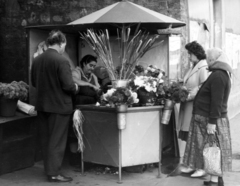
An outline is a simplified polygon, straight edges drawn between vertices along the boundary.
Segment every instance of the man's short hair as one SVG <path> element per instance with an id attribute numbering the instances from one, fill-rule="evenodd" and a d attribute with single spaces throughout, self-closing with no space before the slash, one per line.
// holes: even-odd
<path id="1" fill-rule="evenodd" d="M 59 45 L 63 43 L 66 43 L 66 37 L 61 31 L 57 30 L 54 30 L 50 32 L 49 35 L 49 36 L 46 41 L 48 43 L 46 44 L 51 46 L 56 44 Z"/>

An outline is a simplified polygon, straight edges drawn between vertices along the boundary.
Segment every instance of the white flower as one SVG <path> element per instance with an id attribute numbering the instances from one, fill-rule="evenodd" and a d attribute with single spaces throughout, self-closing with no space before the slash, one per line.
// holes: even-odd
<path id="1" fill-rule="evenodd" d="M 108 101 L 108 99 L 111 95 L 112 97 L 112 94 L 117 90 L 114 88 L 109 89 L 105 94 L 102 95 L 104 96 L 102 96 L 104 100 Z"/>
<path id="2" fill-rule="evenodd" d="M 153 86 L 156 87 L 157 86 L 157 82 L 155 81 L 153 81 Z"/>
<path id="3" fill-rule="evenodd" d="M 139 99 L 137 99 L 138 96 L 136 92 L 131 92 L 131 95 L 133 98 L 134 103 L 138 103 L 139 101 Z"/>
<path id="4" fill-rule="evenodd" d="M 138 76 L 134 79 L 134 83 L 135 85 L 140 87 L 144 85 L 144 80 L 143 76 Z"/>
<path id="5" fill-rule="evenodd" d="M 161 71 L 158 76 L 158 79 L 161 79 L 163 77 L 163 73 Z"/>
<path id="6" fill-rule="evenodd" d="M 161 79 L 160 78 L 159 83 L 163 83 L 164 81 L 165 80 Z"/>

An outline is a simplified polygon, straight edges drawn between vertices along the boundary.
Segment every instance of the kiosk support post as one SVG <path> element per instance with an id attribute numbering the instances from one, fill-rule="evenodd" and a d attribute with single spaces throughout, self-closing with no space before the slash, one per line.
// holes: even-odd
<path id="1" fill-rule="evenodd" d="M 81 170 L 82 176 L 84 173 L 84 167 L 83 154 L 83 150 L 81 153 Z"/>
<path id="2" fill-rule="evenodd" d="M 161 178 L 161 168 L 162 154 L 162 139 L 163 141 L 162 134 L 162 125 L 163 124 L 159 123 L 159 161 L 158 170 L 158 174 L 157 178 Z M 160 119 L 162 115 L 162 112 L 160 112 Z"/>
<path id="3" fill-rule="evenodd" d="M 119 129 L 119 179 L 118 183 L 121 184 L 122 182 L 122 131 L 123 130 Z"/>

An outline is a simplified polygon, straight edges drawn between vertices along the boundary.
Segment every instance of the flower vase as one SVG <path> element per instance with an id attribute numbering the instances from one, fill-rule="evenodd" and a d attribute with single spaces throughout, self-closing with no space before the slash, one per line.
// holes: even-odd
<path id="1" fill-rule="evenodd" d="M 0 98 L 0 116 L 5 117 L 10 117 L 15 116 L 16 112 L 18 99 L 9 99 L 2 96 Z"/>
<path id="2" fill-rule="evenodd" d="M 165 103 L 163 112 L 161 120 L 161 123 L 167 125 L 169 122 L 173 108 L 175 104 L 175 102 L 171 100 L 167 99 L 166 101 L 165 99 Z"/>
<path id="3" fill-rule="evenodd" d="M 128 81 L 128 79 L 124 79 L 120 80 L 112 80 L 112 87 L 115 88 L 122 87 L 126 88 L 128 84 L 129 79 Z"/>
<path id="4" fill-rule="evenodd" d="M 143 88 L 139 88 L 137 92 L 139 101 L 139 104 L 142 106 L 152 106 L 154 105 L 156 100 L 156 96 L 154 92 L 149 92 L 147 91 Z"/>
<path id="5" fill-rule="evenodd" d="M 121 130 L 125 129 L 126 127 L 126 114 L 128 107 L 128 105 L 124 104 L 120 104 L 122 105 L 117 105 L 116 108 L 117 113 L 118 129 Z"/>

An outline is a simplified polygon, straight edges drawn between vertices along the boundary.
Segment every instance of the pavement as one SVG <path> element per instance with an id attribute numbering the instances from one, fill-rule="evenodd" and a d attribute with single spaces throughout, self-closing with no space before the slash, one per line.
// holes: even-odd
<path id="1" fill-rule="evenodd" d="M 65 158 L 62 168 L 64 175 L 73 177 L 73 182 L 63 183 L 51 183 L 47 181 L 43 171 L 43 166 L 42 162 L 36 162 L 33 167 L 28 168 L 5 174 L 0 176 L 0 186 L 50 186 L 54 185 L 79 186 L 120 186 L 118 185 L 127 186 L 202 186 L 204 180 L 208 180 L 208 176 L 200 178 L 192 178 L 187 174 L 180 174 L 177 168 L 178 166 L 178 159 L 167 156 L 163 157 L 162 173 L 161 178 L 157 178 L 158 172 L 158 168 L 152 165 L 146 168 L 146 170 L 139 173 L 132 173 L 128 171 L 123 171 L 122 176 L 122 182 L 120 185 L 118 182 L 118 174 L 117 169 L 114 169 L 106 167 L 95 168 L 93 169 L 90 168 L 82 174 L 80 168 L 75 166 L 75 167 L 69 165 L 69 163 Z M 224 178 L 225 186 L 240 186 L 240 124 L 240 113 L 232 119 L 230 119 L 231 131 L 233 154 L 233 168 L 232 172 L 224 173 Z"/>

